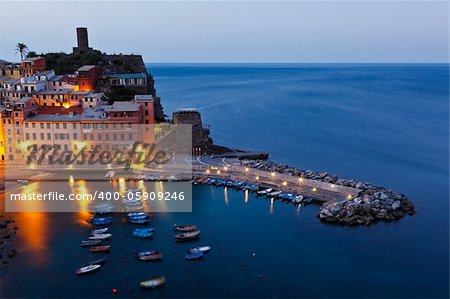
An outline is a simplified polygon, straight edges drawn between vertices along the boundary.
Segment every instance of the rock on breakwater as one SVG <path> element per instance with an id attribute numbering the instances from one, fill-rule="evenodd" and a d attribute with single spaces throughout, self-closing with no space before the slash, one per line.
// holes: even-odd
<path id="1" fill-rule="evenodd" d="M 407 214 L 411 215 L 415 213 L 414 207 L 411 201 L 402 194 L 397 194 L 389 190 L 383 192 L 372 189 L 366 191 L 362 196 L 350 200 L 334 201 L 329 201 L 324 203 L 320 208 L 318 216 L 320 220 L 325 222 L 346 224 L 355 225 L 360 224 L 369 225 L 374 222 L 383 220 L 386 221 L 396 220 Z"/>
<path id="2" fill-rule="evenodd" d="M 339 185 L 354 188 L 361 190 L 357 197 L 344 200 L 333 200 L 323 203 L 319 210 L 318 217 L 322 222 L 336 223 L 354 225 L 369 225 L 374 222 L 379 221 L 387 221 L 396 220 L 407 214 L 412 215 L 415 213 L 415 208 L 411 201 L 403 194 L 395 193 L 394 191 L 372 184 L 352 179 L 341 178 L 326 172 L 320 173 L 309 170 L 300 170 L 289 166 L 276 163 L 269 161 L 259 160 L 255 161 L 249 160 L 244 160 L 240 163 L 245 166 L 262 170 L 280 173 L 287 175 Z"/>

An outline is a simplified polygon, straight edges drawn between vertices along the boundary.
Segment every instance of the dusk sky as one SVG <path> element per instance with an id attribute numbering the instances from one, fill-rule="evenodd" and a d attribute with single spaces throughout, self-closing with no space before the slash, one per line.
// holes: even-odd
<path id="1" fill-rule="evenodd" d="M 24 42 L 33 52 L 71 52 L 76 43 L 75 27 L 86 26 L 89 30 L 90 46 L 108 53 L 138 53 L 143 55 L 146 62 L 448 62 L 448 1 L 392 2 L 384 1 L 312 2 L 148 2 L 0 2 L 0 59 L 15 61 L 19 60 L 13 49 L 18 42 Z"/>

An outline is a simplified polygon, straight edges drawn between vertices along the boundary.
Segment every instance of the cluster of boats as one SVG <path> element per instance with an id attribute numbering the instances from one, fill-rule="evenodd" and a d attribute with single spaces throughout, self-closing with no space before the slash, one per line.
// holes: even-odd
<path id="1" fill-rule="evenodd" d="M 102 242 L 111 238 L 113 234 L 109 233 L 109 229 L 105 227 L 106 228 L 93 229 L 90 233 L 87 240 L 83 240 L 80 245 L 83 247 L 89 247 L 89 251 L 93 253 L 104 252 L 108 252 L 112 246 L 108 244 L 103 244 Z M 80 268 L 76 270 L 76 274 L 85 274 L 93 272 L 99 270 L 102 265 L 106 260 L 106 258 L 101 258 L 101 259 L 90 262 L 84 265 Z M 93 220 L 91 218 L 91 223 Z"/>
<path id="2" fill-rule="evenodd" d="M 257 195 L 280 199 L 295 204 L 299 204 L 303 202 L 307 204 L 311 203 L 313 199 L 305 197 L 301 195 L 290 193 L 285 192 L 271 188 L 265 189 L 256 184 L 246 183 L 242 181 L 236 181 L 228 179 L 216 178 L 209 178 L 204 181 L 201 181 L 201 183 L 205 183 L 209 185 L 229 187 L 241 190 L 247 190 L 251 191 L 256 192 Z M 198 180 L 194 183 L 200 183 Z"/>
<path id="3" fill-rule="evenodd" d="M 106 226 L 112 222 L 112 216 L 108 213 L 104 213 L 106 205 L 101 213 L 95 212 L 93 217 L 89 221 L 93 227 L 87 239 L 82 241 L 80 245 L 83 247 L 88 247 L 90 252 L 106 252 L 110 250 L 111 245 L 102 242 L 109 240 L 112 236 L 108 227 L 97 227 L 101 225 Z M 201 232 L 196 225 L 179 225 L 175 224 L 173 227 L 175 233 L 174 237 L 176 242 L 192 241 L 198 239 Z M 193 261 L 203 259 L 206 253 L 211 250 L 211 246 L 201 246 L 188 249 L 187 253 L 183 256 L 186 261 Z M 103 258 L 89 262 L 83 265 L 74 272 L 79 275 L 91 273 L 98 271 L 106 261 L 105 256 Z M 160 261 L 164 255 L 160 251 L 154 250 L 147 250 L 136 252 L 136 259 L 142 261 Z M 129 223 L 138 224 L 149 224 L 151 215 L 143 212 L 127 212 L 126 215 Z M 132 232 L 133 237 L 145 239 L 153 237 L 155 229 L 150 227 L 135 227 Z M 139 284 L 141 288 L 156 288 L 164 285 L 166 280 L 164 276 L 160 276 L 153 279 L 141 281 Z"/>

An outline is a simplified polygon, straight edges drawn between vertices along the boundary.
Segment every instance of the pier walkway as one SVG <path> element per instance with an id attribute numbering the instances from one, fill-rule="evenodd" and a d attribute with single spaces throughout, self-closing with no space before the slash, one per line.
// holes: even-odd
<path id="1" fill-rule="evenodd" d="M 286 192 L 293 193 L 309 197 L 322 202 L 333 200 L 351 199 L 358 196 L 362 190 L 354 188 L 303 178 L 288 175 L 284 174 L 243 167 L 234 165 L 218 166 L 197 163 L 192 165 L 194 177 L 201 178 L 208 178 L 210 177 L 228 179 L 251 183 L 255 183 L 265 188 L 272 188 Z"/>

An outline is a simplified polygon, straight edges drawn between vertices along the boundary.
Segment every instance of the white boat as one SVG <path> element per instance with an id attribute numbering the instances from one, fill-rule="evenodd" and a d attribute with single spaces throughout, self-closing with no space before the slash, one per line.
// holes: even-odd
<path id="1" fill-rule="evenodd" d="M 76 274 L 83 274 L 91 272 L 96 270 L 100 268 L 102 266 L 98 264 L 92 264 L 94 265 L 89 265 L 78 269 L 76 270 Z"/>
<path id="2" fill-rule="evenodd" d="M 272 192 L 273 189 L 271 188 L 263 190 L 260 191 L 257 191 L 257 194 L 261 194 L 262 195 L 266 194 L 270 192 Z"/>
<path id="3" fill-rule="evenodd" d="M 91 231 L 91 235 L 95 235 L 102 234 L 106 233 L 108 230 L 108 228 L 103 228 L 101 229 L 96 229 Z"/>
<path id="4" fill-rule="evenodd" d="M 28 180 L 21 179 L 17 179 L 17 182 L 21 184 L 27 185 L 29 183 Z"/>
<path id="5" fill-rule="evenodd" d="M 208 252 L 211 248 L 210 246 L 203 246 L 201 247 L 197 247 L 190 249 L 189 250 L 190 253 L 204 252 Z"/>
<path id="6" fill-rule="evenodd" d="M 140 282 L 140 287 L 145 288 L 155 288 L 164 284 L 165 282 L 165 277 L 162 276 L 151 280 L 147 280 Z"/>
<path id="7" fill-rule="evenodd" d="M 127 191 L 130 193 L 133 193 L 142 192 L 142 188 L 131 188 Z"/>
<path id="8" fill-rule="evenodd" d="M 267 194 L 272 197 L 275 196 L 276 196 L 282 193 L 282 191 L 275 191 Z"/>
<path id="9" fill-rule="evenodd" d="M 113 235 L 108 233 L 107 233 L 105 234 L 95 234 L 89 237 L 88 239 L 95 240 L 104 240 L 109 238 Z"/>
<path id="10" fill-rule="evenodd" d="M 110 171 L 106 173 L 105 178 L 113 178 L 115 175 L 115 171 Z"/>
<path id="11" fill-rule="evenodd" d="M 299 195 L 295 197 L 292 201 L 294 203 L 301 203 L 303 201 L 304 197 L 301 195 Z"/>

